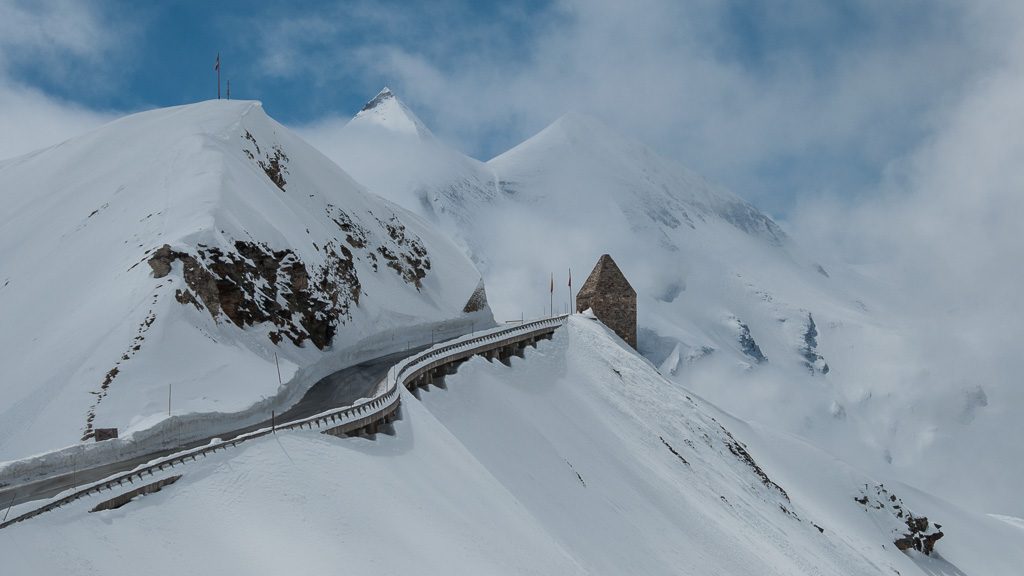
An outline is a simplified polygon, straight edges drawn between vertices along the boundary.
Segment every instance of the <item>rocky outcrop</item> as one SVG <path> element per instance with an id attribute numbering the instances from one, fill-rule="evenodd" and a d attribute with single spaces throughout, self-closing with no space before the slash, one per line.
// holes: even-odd
<path id="1" fill-rule="evenodd" d="M 734 318 L 739 330 L 738 342 L 743 353 L 759 364 L 767 361 L 767 359 L 752 336 L 748 325 L 739 320 Z"/>
<path id="2" fill-rule="evenodd" d="M 807 322 L 803 337 L 804 343 L 800 350 L 801 355 L 804 359 L 804 364 L 812 374 L 828 374 L 830 369 L 824 358 L 817 350 L 818 343 L 817 340 L 818 332 L 812 314 L 808 312 L 807 317 Z"/>
<path id="3" fill-rule="evenodd" d="M 861 491 L 861 495 L 853 499 L 858 503 L 863 506 L 866 510 L 885 515 L 896 521 L 892 532 L 894 545 L 901 551 L 913 549 L 930 556 L 938 540 L 944 537 L 940 524 L 931 524 L 926 516 L 915 516 L 904 504 L 902 500 L 888 490 L 881 483 L 870 489 L 866 484 Z"/>
<path id="4" fill-rule="evenodd" d="M 322 250 L 326 255 L 326 261 L 311 272 L 305 263 L 291 250 L 272 250 L 264 244 L 236 240 L 233 251 L 226 251 L 216 247 L 198 245 L 195 255 L 172 250 L 168 244 L 158 248 L 149 260 L 154 276 L 160 278 L 170 273 L 172 262 L 181 261 L 186 289 L 176 291 L 176 298 L 179 302 L 206 309 L 216 321 L 222 315 L 241 328 L 264 322 L 271 322 L 278 328 L 268 334 L 276 344 L 286 337 L 299 347 L 308 339 L 320 350 L 329 345 L 341 318 L 347 317 L 351 306 L 358 304 L 361 287 L 354 268 L 352 252 L 330 241 Z"/>
<path id="5" fill-rule="evenodd" d="M 94 401 L 87 412 L 85 426 L 80 440 L 84 441 L 96 437 L 96 430 L 94 423 L 96 416 L 96 411 L 108 394 L 111 386 L 121 371 L 121 365 L 131 359 L 141 350 L 146 334 L 156 321 L 156 315 L 151 309 L 139 325 L 135 335 L 119 359 L 115 362 L 113 367 L 106 373 L 98 389 L 90 392 L 94 397 Z M 156 304 L 156 295 L 152 303 Z"/>
<path id="6" fill-rule="evenodd" d="M 725 443 L 730 452 L 739 460 L 748 466 L 766 487 L 776 491 L 788 502 L 790 499 L 787 492 L 779 485 L 770 478 L 756 462 L 747 450 L 745 445 L 740 442 L 722 425 L 712 418 L 718 425 L 725 439 Z M 789 510 L 785 510 L 787 513 L 792 514 Z"/>
<path id="7" fill-rule="evenodd" d="M 408 234 L 405 226 L 394 215 L 387 221 L 377 218 L 378 224 L 385 230 L 393 243 L 392 247 L 382 244 L 376 250 L 384 259 L 388 267 L 394 270 L 407 282 L 415 285 L 418 290 L 422 287 L 421 282 L 431 268 L 431 264 L 424 246 L 418 237 Z"/>
<path id="8" fill-rule="evenodd" d="M 255 138 L 250 132 L 246 131 L 244 135 L 245 139 L 250 142 L 255 151 L 247 147 L 242 150 L 249 159 L 255 161 L 268 177 L 281 191 L 285 191 L 285 187 L 287 183 L 284 177 L 288 172 L 287 164 L 289 159 L 281 147 L 277 145 L 272 146 L 270 150 L 265 153 L 261 151 L 260 147 Z"/>

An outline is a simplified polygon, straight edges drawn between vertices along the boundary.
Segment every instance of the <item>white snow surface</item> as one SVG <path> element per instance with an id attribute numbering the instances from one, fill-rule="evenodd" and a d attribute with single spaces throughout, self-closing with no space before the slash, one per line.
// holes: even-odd
<path id="1" fill-rule="evenodd" d="M 737 416 L 783 432 L 799 434 L 821 448 L 877 475 L 895 477 L 978 511 L 1024 517 L 1018 486 L 1024 475 L 1024 420 L 1015 415 L 1024 404 L 1024 389 L 1014 381 L 973 378 L 971 349 L 963 350 L 963 369 L 953 372 L 938 367 L 950 364 L 917 337 L 923 332 L 957 331 L 938 314 L 924 319 L 909 311 L 914 294 L 896 294 L 873 269 L 814 259 L 767 216 L 732 193 L 584 115 L 570 112 L 521 144 L 482 165 L 438 141 L 357 117 L 348 124 L 309 135 L 336 161 L 363 182 L 440 226 L 463 247 L 483 273 L 498 321 L 535 316 L 549 309 L 549 281 L 554 273 L 554 312 L 569 308 L 568 268 L 572 270 L 573 291 L 578 290 L 601 254 L 610 253 L 638 293 L 639 350 L 664 373 Z M 402 115 L 416 118 L 403 104 Z"/>
<path id="2" fill-rule="evenodd" d="M 799 439 L 748 427 L 667 379 L 594 320 L 576 315 L 553 338 L 506 367 L 476 357 L 446 379 L 447 387 L 403 396 L 403 415 L 392 436 L 340 439 L 307 431 L 265 437 L 165 473 L 185 475 L 177 483 L 113 511 L 87 512 L 102 499 L 93 496 L 4 530 L 0 542 L 5 574 L 72 573 L 132 574 L 334 572 L 385 574 L 871 574 L 1015 574 L 1024 559 L 1019 527 L 970 512 L 905 487 L 896 488 L 908 505 L 942 523 L 947 536 L 937 544 L 938 557 L 896 551 L 887 524 L 852 500 L 861 486 L 875 481 Z M 789 496 L 766 484 L 727 447 L 734 442 L 746 442 L 755 461 Z"/>
<path id="3" fill-rule="evenodd" d="M 122 438 L 167 419 L 169 395 L 172 415 L 258 411 L 257 421 L 290 402 L 330 369 L 408 346 L 439 323 L 491 323 L 489 309 L 468 317 L 462 310 L 481 277 L 470 261 L 448 239 L 405 210 L 366 191 L 326 157 L 266 115 L 259 102 L 213 101 L 134 114 L 54 147 L 0 163 L 0 334 L 0 462 L 76 444 L 108 372 L 119 369 L 96 408 L 95 427 L 119 427 Z M 298 347 L 286 338 L 276 345 L 267 337 L 273 326 L 265 322 L 240 329 L 222 313 L 215 320 L 208 311 L 175 300 L 176 290 L 185 288 L 181 261 L 175 262 L 169 275 L 156 280 L 146 260 L 162 244 L 194 255 L 197 245 L 232 251 L 237 240 L 262 244 L 275 251 L 289 250 L 308 267 L 312 285 L 316 269 L 327 264 L 326 245 L 345 243 L 345 234 L 334 220 L 340 210 L 365 231 L 365 249 L 352 248 L 354 269 L 360 282 L 359 299 L 339 321 L 332 345 L 321 351 L 308 340 Z M 396 223 L 426 248 L 431 267 L 418 288 L 380 261 L 379 267 L 370 259 L 378 246 L 399 250 L 385 226 Z M 262 168 L 280 150 L 286 189 L 276 186 Z M 279 387 L 275 353 L 285 387 Z"/>
<path id="4" fill-rule="evenodd" d="M 436 138 L 416 115 L 386 87 L 348 122 L 336 121 L 304 129 L 302 134 L 340 165 L 359 182 L 371 183 L 374 191 L 417 213 L 437 226 L 457 243 L 480 266 L 486 266 L 486 255 L 479 245 L 489 233 L 486 221 L 479 220 L 480 215 L 502 207 L 494 173 L 486 164 L 455 151 Z"/>

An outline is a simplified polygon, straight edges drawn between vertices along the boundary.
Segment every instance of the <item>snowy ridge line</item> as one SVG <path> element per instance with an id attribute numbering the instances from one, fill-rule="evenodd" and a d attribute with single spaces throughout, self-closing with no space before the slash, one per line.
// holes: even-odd
<path id="1" fill-rule="evenodd" d="M 384 389 L 372 397 L 346 407 L 333 409 L 308 417 L 242 434 L 226 441 L 213 440 L 210 444 L 162 457 L 134 469 L 94 483 L 36 509 L 24 513 L 0 524 L 0 529 L 56 509 L 85 497 L 128 483 L 134 485 L 136 477 L 141 483 L 146 475 L 151 477 L 157 472 L 185 463 L 248 440 L 272 434 L 279 430 L 308 429 L 329 427 L 333 430 L 342 429 L 354 423 L 376 422 L 385 418 L 398 408 L 401 398 L 399 384 L 406 386 L 423 374 L 441 365 L 485 351 L 519 342 L 563 325 L 568 315 L 561 315 L 525 323 L 511 328 L 495 328 L 479 336 L 465 336 L 450 343 L 442 343 L 398 363 L 389 372 Z"/>

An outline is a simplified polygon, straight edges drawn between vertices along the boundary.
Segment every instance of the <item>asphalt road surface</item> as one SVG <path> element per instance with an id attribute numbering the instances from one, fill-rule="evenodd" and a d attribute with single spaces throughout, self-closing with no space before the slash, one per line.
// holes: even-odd
<path id="1" fill-rule="evenodd" d="M 371 396 L 375 388 L 385 377 L 389 369 L 401 360 L 427 347 L 421 347 L 373 359 L 331 374 L 314 384 L 297 404 L 275 418 L 278 424 L 311 416 L 335 408 L 349 405 L 362 398 Z M 218 434 L 171 449 L 156 451 L 136 458 L 50 477 L 24 484 L 0 489 L 0 510 L 6 511 L 11 506 L 34 500 L 51 497 L 69 488 L 93 482 L 121 472 L 127 471 L 154 459 L 187 449 L 208 444 L 214 438 L 230 439 L 242 434 L 271 426 L 271 421 L 267 420 L 255 425 Z"/>

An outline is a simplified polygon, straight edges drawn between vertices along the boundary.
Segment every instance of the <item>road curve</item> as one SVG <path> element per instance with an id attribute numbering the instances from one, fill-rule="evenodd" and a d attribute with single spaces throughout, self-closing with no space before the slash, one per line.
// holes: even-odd
<path id="1" fill-rule="evenodd" d="M 301 419 L 330 409 L 349 405 L 361 398 L 372 396 L 375 388 L 386 376 L 389 369 L 398 362 L 426 348 L 420 347 L 372 359 L 331 374 L 314 384 L 297 404 L 276 417 L 276 423 L 281 423 Z M 268 418 L 265 422 L 215 435 L 170 449 L 156 451 L 131 459 L 41 479 L 33 482 L 0 489 L 0 511 L 27 502 L 51 497 L 67 489 L 97 481 L 117 473 L 127 471 L 157 458 L 207 444 L 214 438 L 229 440 L 243 434 L 270 426 L 272 421 Z"/>

